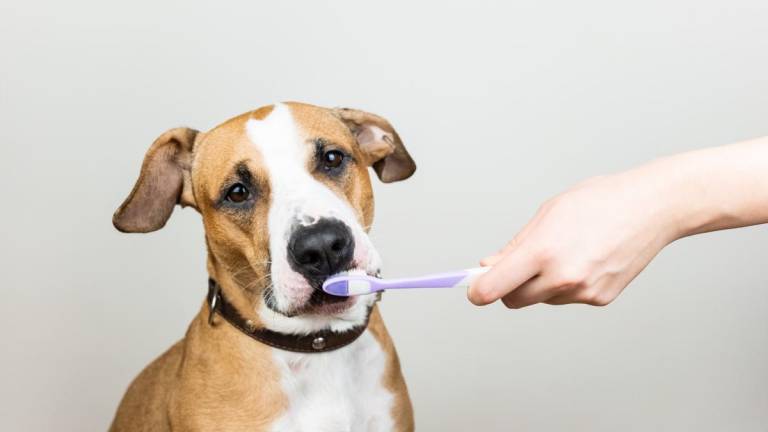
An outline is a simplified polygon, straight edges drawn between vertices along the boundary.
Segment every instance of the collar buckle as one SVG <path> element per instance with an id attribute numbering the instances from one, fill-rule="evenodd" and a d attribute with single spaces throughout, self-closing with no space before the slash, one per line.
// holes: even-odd
<path id="1" fill-rule="evenodd" d="M 215 313 L 218 308 L 220 301 L 220 286 L 211 279 L 209 281 L 209 287 L 210 293 L 208 301 L 209 309 L 208 324 L 213 325 L 214 321 L 214 317 Z"/>

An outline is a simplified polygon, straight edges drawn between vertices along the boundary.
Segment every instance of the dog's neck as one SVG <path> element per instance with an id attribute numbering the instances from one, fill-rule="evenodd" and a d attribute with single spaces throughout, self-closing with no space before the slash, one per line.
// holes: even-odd
<path id="1" fill-rule="evenodd" d="M 353 343 L 366 330 L 372 310 L 372 306 L 367 309 L 363 323 L 347 330 L 339 331 L 328 328 L 314 332 L 298 334 L 274 331 L 270 329 L 257 327 L 254 321 L 246 318 L 232 305 L 221 291 L 219 284 L 214 279 L 209 279 L 209 288 L 207 298 L 208 325 L 217 326 L 217 318 L 221 317 L 225 321 L 245 335 L 263 344 L 282 350 L 303 353 L 314 353 L 332 351 Z M 226 325 L 222 321 L 218 323 Z"/>

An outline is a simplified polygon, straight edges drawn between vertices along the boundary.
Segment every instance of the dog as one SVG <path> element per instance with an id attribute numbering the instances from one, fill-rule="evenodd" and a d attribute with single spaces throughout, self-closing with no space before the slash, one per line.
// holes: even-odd
<path id="1" fill-rule="evenodd" d="M 202 215 L 207 246 L 208 296 L 182 339 L 144 369 L 130 385 L 117 410 L 110 431 L 413 431 L 413 411 L 396 352 L 376 304 L 378 296 L 336 297 L 322 292 L 321 283 L 331 275 L 344 271 L 378 275 L 382 261 L 367 234 L 373 220 L 374 203 L 368 166 L 386 183 L 409 178 L 417 168 L 397 133 L 383 117 L 355 109 L 319 107 L 292 101 L 266 106 L 230 119 L 207 132 L 178 127 L 165 132 L 149 147 L 133 190 L 114 214 L 113 224 L 121 232 L 144 233 L 162 229 L 177 204 L 194 208 Z"/>

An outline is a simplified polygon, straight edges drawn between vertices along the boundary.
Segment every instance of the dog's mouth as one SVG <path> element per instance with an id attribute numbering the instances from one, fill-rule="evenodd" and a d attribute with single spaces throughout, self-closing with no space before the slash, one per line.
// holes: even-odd
<path id="1" fill-rule="evenodd" d="M 304 279 L 312 290 L 311 294 L 303 304 L 288 310 L 282 310 L 278 308 L 274 301 L 269 301 L 273 294 L 267 291 L 265 293 L 266 304 L 270 309 L 287 317 L 293 317 L 306 314 L 321 315 L 332 315 L 339 314 L 344 312 L 356 303 L 357 299 L 355 296 L 344 297 L 326 293 L 322 288 L 323 283 L 332 276 L 325 276 L 323 277 Z M 348 271 L 358 272 L 378 277 L 379 272 L 367 272 L 361 269 L 349 269 Z"/>
<path id="2" fill-rule="evenodd" d="M 322 288 L 323 283 L 331 276 L 323 276 L 325 277 L 313 278 L 307 281 L 313 290 L 309 298 L 303 307 L 300 308 L 303 313 L 328 314 L 338 313 L 342 312 L 352 305 L 356 300 L 352 297 L 346 297 L 336 296 L 326 293 Z"/>
<path id="3" fill-rule="evenodd" d="M 294 317 L 307 314 L 318 315 L 333 315 L 342 313 L 351 307 L 357 300 L 353 297 L 344 297 L 334 296 L 326 293 L 320 289 L 314 289 L 308 300 L 304 304 L 287 311 L 278 309 L 273 303 L 268 302 L 267 305 L 274 311 L 288 317 Z"/>
<path id="4" fill-rule="evenodd" d="M 322 306 L 326 305 L 342 303 L 348 299 L 348 297 L 342 297 L 329 294 L 322 290 L 322 284 L 320 288 L 315 288 L 309 299 L 308 304 L 312 306 Z"/>

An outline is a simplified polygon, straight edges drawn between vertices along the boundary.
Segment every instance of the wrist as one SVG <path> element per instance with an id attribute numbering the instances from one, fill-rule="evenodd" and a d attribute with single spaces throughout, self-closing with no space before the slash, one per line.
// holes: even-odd
<path id="1" fill-rule="evenodd" d="M 645 217 L 648 221 L 648 228 L 663 245 L 692 234 L 708 221 L 710 216 L 705 213 L 695 201 L 696 194 L 689 174 L 685 173 L 685 169 L 680 167 L 686 162 L 678 160 L 679 156 L 674 156 L 660 159 L 622 173 L 617 174 L 615 181 L 626 185 L 627 193 L 633 195 L 638 207 L 637 211 L 645 213 Z"/>
<path id="2" fill-rule="evenodd" d="M 657 210 L 660 227 L 671 242 L 684 237 L 710 231 L 747 225 L 761 222 L 744 209 L 745 190 L 757 190 L 764 189 L 742 181 L 742 167 L 732 163 L 734 149 L 727 146 L 689 152 L 659 159 L 639 168 L 639 181 L 650 183 L 657 198 Z"/>

